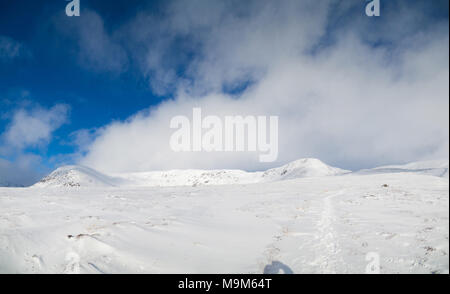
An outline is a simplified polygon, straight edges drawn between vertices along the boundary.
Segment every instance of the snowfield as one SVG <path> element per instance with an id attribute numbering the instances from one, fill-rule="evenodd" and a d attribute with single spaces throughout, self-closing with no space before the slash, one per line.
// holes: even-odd
<path id="1" fill-rule="evenodd" d="M 241 171 L 175 171 L 112 175 L 105 175 L 87 168 L 75 166 L 60 168 L 31 188 L 0 188 L 0 273 L 278 273 L 365 273 L 368 264 L 367 253 L 377 253 L 380 259 L 381 273 L 449 273 L 449 196 L 448 161 L 422 163 L 385 167 L 353 173 L 330 167 L 315 159 L 303 159 L 279 168 L 264 172 L 252 173 Z"/>

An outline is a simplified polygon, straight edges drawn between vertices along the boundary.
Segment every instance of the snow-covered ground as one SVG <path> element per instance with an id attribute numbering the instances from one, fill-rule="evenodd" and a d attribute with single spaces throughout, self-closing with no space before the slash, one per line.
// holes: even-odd
<path id="1" fill-rule="evenodd" d="M 83 167 L 65 167 L 52 174 L 41 183 L 31 188 L 0 188 L 0 273 L 258 273 L 278 271 L 277 265 L 282 265 L 285 272 L 304 273 L 364 273 L 367 265 L 366 255 L 372 251 L 380 256 L 381 273 L 449 273 L 449 195 L 448 162 L 436 162 L 430 165 L 416 164 L 352 173 L 329 167 L 316 160 L 301 160 L 280 168 L 260 173 L 248 173 L 241 171 L 176 171 L 107 176 Z M 431 169 L 446 169 L 448 174 L 430 173 Z"/>

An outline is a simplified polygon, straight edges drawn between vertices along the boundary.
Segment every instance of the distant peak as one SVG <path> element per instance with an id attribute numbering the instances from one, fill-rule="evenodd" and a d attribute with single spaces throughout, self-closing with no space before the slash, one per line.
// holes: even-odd
<path id="1" fill-rule="evenodd" d="M 103 174 L 91 168 L 83 166 L 75 165 L 70 165 L 64 166 L 58 168 L 49 175 L 45 177 L 39 182 L 34 185 L 36 187 L 81 187 L 104 186 L 115 186 L 118 184 L 118 180 L 112 177 Z"/>

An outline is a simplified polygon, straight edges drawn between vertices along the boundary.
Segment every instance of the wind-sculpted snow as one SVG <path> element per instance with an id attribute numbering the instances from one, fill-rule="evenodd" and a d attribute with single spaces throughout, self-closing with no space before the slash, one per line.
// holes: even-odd
<path id="1" fill-rule="evenodd" d="M 109 186 L 81 187 L 67 189 L 35 188 L 0 188 L 0 273 L 275 273 L 279 271 L 287 273 L 365 273 L 368 262 L 365 257 L 370 253 L 380 257 L 380 273 L 449 273 L 449 183 L 447 179 L 415 173 L 392 173 L 387 174 L 349 175 L 299 178 L 291 180 L 212 186 L 144 187 Z M 110 177 L 103 182 L 109 183 Z"/>

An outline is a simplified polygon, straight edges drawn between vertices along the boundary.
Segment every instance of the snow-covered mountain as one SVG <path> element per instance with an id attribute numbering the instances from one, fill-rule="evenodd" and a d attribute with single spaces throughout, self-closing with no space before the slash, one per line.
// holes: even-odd
<path id="1" fill-rule="evenodd" d="M 329 166 L 317 159 L 308 158 L 306 159 L 300 159 L 278 168 L 271 169 L 264 172 L 248 172 L 240 170 L 182 170 L 160 171 L 115 174 L 111 175 L 106 175 L 87 167 L 79 166 L 67 166 L 59 168 L 36 184 L 35 187 L 91 187 L 96 186 L 100 187 L 111 186 L 144 186 L 148 187 L 159 186 L 192 186 L 213 185 L 246 184 L 276 181 L 307 177 L 313 177 L 330 176 L 344 174 L 350 172 L 341 169 Z"/>
<path id="2" fill-rule="evenodd" d="M 50 174 L 34 185 L 34 187 L 96 187 L 119 186 L 122 182 L 122 180 L 117 178 L 111 177 L 103 174 L 90 168 L 82 166 L 64 166 L 57 169 Z"/>
<path id="3" fill-rule="evenodd" d="M 415 173 L 436 176 L 445 178 L 449 178 L 448 169 L 449 171 L 449 160 L 433 160 L 429 161 L 424 161 L 414 162 L 402 165 L 391 165 L 378 167 L 371 169 L 367 169 L 356 172 L 359 174 L 372 174 L 395 173 Z"/>
<path id="4" fill-rule="evenodd" d="M 142 186 L 147 187 L 170 186 L 188 186 L 211 185 L 231 184 L 254 183 L 259 181 L 260 177 L 260 173 L 250 173 L 239 170 L 181 170 L 161 171 L 130 173 L 123 173 L 111 175 L 106 175 L 93 169 L 82 166 L 65 166 L 57 169 L 53 172 L 34 185 L 34 187 L 97 187 L 120 186 Z"/>
<path id="5" fill-rule="evenodd" d="M 127 185 L 136 186 L 191 186 L 214 185 L 241 184 L 247 184 L 260 182 L 262 172 L 248 172 L 240 170 L 171 170 L 169 171 L 160 171 L 144 172 L 121 174 L 115 174 L 114 176 L 124 179 L 124 183 Z"/>
<path id="6" fill-rule="evenodd" d="M 266 181 L 272 181 L 293 179 L 297 178 L 331 176 L 340 175 L 350 173 L 349 171 L 334 167 L 332 167 L 315 158 L 307 158 L 303 159 L 300 159 L 280 167 L 272 169 L 266 171 L 262 174 L 262 178 Z"/>
<path id="7" fill-rule="evenodd" d="M 448 161 L 436 161 L 416 162 L 403 165 L 397 165 L 385 166 L 354 172 L 330 166 L 317 159 L 311 158 L 297 160 L 280 167 L 261 172 L 248 172 L 240 170 L 178 170 L 112 174 L 106 175 L 87 167 L 79 166 L 66 166 L 59 168 L 33 186 L 36 187 L 100 187 L 117 186 L 140 187 L 186 186 L 228 185 L 235 184 L 247 184 L 288 180 L 309 177 L 320 177 L 350 174 L 363 175 L 408 172 L 444 177 L 448 178 Z"/>

